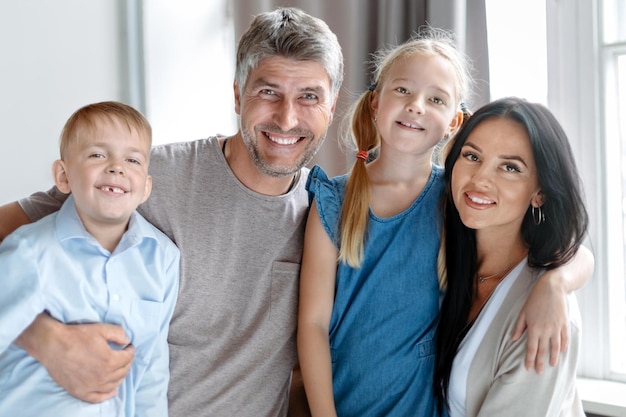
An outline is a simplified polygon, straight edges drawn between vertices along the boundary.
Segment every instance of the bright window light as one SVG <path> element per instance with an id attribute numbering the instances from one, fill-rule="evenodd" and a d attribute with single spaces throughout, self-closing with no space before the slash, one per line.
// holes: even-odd
<path id="1" fill-rule="evenodd" d="M 486 8 L 489 54 L 490 88 L 490 96 L 491 100 L 509 96 L 517 96 L 533 102 L 547 104 L 547 78 L 546 7 L 545 0 L 529 0 L 518 2 L 495 0 L 485 0 Z"/>

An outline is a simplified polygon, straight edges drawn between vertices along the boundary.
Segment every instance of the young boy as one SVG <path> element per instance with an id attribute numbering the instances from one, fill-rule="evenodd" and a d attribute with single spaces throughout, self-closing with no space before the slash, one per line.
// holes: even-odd
<path id="1" fill-rule="evenodd" d="M 151 142 L 151 127 L 143 115 L 131 107 L 117 102 L 103 102 L 86 106 L 73 113 L 61 133 L 61 159 L 52 163 L 55 184 L 63 193 L 72 193 L 59 212 L 19 229 L 5 239 L 0 246 L 0 270 L 4 276 L 0 302 L 0 415 L 59 416 L 167 416 L 167 389 L 169 377 L 168 329 L 178 292 L 179 278 L 179 251 L 171 241 L 134 211 L 151 193 L 151 177 L 147 174 Z M 136 351 L 131 369 L 114 398 L 98 404 L 86 403 L 73 397 L 51 379 L 44 367 L 13 342 L 38 314 L 44 311 L 63 323 L 110 323 L 122 326 Z M 111 345 L 114 350 L 126 347 Z"/>

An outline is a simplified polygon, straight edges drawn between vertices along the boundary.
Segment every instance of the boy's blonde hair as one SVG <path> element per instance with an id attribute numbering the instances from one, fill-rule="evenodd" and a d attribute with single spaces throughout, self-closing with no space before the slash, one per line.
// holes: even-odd
<path id="1" fill-rule="evenodd" d="M 150 147 L 152 142 L 152 130 L 150 124 L 141 112 L 130 106 L 120 102 L 114 101 L 106 101 L 87 105 L 79 109 L 72 114 L 65 124 L 61 133 L 60 140 L 60 151 L 61 159 L 67 157 L 68 148 L 74 143 L 77 143 L 85 135 L 94 135 L 98 128 L 98 122 L 106 121 L 120 123 L 128 128 L 130 132 L 135 131 L 142 136 L 148 141 L 148 147 Z"/>
<path id="2" fill-rule="evenodd" d="M 348 114 L 350 124 L 342 136 L 349 148 L 356 146 L 356 151 L 366 151 L 371 159 L 380 145 L 380 138 L 375 124 L 371 106 L 373 92 L 379 90 L 384 83 L 390 70 L 398 60 L 416 54 L 439 56 L 445 59 L 452 65 L 456 78 L 456 107 L 461 112 L 461 103 L 466 102 L 470 94 L 472 82 L 469 64 L 465 56 L 456 49 L 451 34 L 445 31 L 429 27 L 424 27 L 408 41 L 398 46 L 377 52 L 373 58 L 374 74 L 373 84 L 351 108 Z M 354 268 L 360 267 L 363 256 L 365 236 L 368 224 L 370 197 L 370 184 L 366 169 L 367 161 L 356 157 L 349 174 L 341 215 L 339 260 L 347 263 Z"/>

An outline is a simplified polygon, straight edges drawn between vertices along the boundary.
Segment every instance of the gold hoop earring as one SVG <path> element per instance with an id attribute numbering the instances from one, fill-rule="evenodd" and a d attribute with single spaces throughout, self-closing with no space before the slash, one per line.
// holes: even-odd
<path id="1" fill-rule="evenodd" d="M 541 206 L 537 207 L 531 206 L 531 212 L 533 219 L 533 221 L 535 225 L 539 225 L 545 222 L 545 216 Z"/>

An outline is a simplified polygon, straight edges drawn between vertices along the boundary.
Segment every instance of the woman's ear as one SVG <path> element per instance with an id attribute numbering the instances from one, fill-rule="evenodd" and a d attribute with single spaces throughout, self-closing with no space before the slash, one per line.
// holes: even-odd
<path id="1" fill-rule="evenodd" d="M 545 197 L 544 193 L 540 190 L 531 198 L 531 205 L 536 208 L 542 207 L 545 202 Z"/>
<path id="2" fill-rule="evenodd" d="M 56 186 L 62 193 L 67 194 L 71 193 L 71 188 L 69 183 L 69 179 L 67 173 L 66 163 L 62 160 L 57 160 L 53 162 L 52 169 L 53 178 Z"/>

